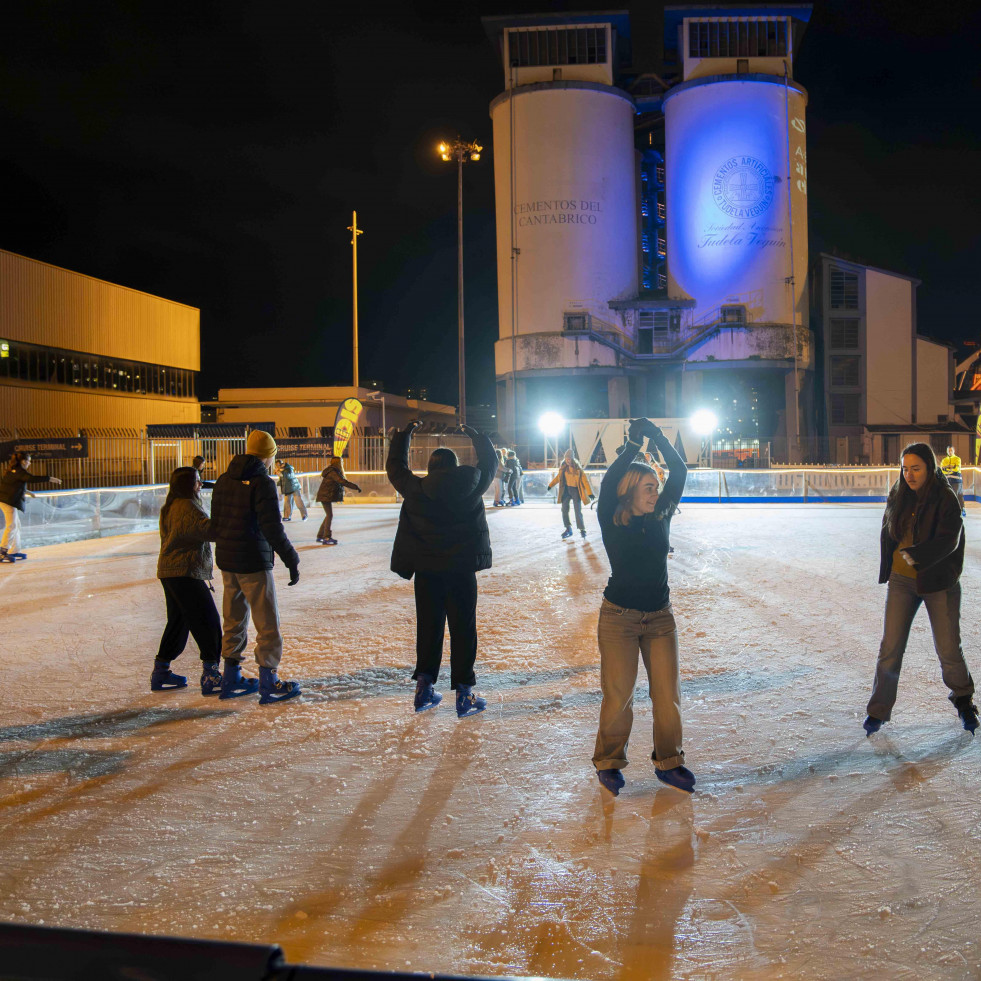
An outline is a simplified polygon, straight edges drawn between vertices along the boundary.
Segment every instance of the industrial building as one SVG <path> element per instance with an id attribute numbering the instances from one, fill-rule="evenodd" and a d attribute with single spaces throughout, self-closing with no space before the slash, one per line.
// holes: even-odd
<path id="1" fill-rule="evenodd" d="M 200 314 L 198 309 L 0 250 L 0 429 L 25 436 L 37 431 L 142 430 L 147 424 L 197 422 L 201 416 L 195 390 L 200 366 Z"/>

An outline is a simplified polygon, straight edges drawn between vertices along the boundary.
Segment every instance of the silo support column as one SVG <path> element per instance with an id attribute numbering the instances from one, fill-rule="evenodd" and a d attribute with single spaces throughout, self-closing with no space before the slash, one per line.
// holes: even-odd
<path id="1" fill-rule="evenodd" d="M 629 385 L 629 378 L 622 375 L 610 377 L 608 381 L 609 416 L 613 419 L 631 417 L 631 407 Z"/>
<path id="2" fill-rule="evenodd" d="M 800 424 L 801 414 L 795 410 L 795 402 L 797 395 L 795 380 L 795 372 L 793 369 L 785 373 L 785 414 L 787 438 L 787 463 L 796 464 L 801 462 L 801 433 L 794 427 Z"/>
<path id="3" fill-rule="evenodd" d="M 690 371 L 686 370 L 681 373 L 681 411 L 683 415 L 690 416 L 701 407 L 703 374 L 699 371 Z"/>

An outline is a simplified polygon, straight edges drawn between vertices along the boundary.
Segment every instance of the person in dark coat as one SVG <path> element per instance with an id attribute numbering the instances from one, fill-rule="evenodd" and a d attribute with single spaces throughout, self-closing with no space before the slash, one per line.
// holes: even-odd
<path id="1" fill-rule="evenodd" d="M 273 572 L 274 555 L 278 554 L 290 573 L 289 586 L 299 582 L 299 556 L 286 535 L 280 515 L 276 485 L 269 473 L 277 449 L 273 437 L 261 430 L 253 430 L 248 437 L 245 454 L 236 455 L 216 482 L 212 498 L 212 524 L 216 545 L 216 561 L 223 578 L 223 625 L 222 656 L 225 664 L 220 697 L 224 699 L 259 692 L 261 705 L 281 701 L 299 694 L 299 683 L 279 680 L 276 672 L 282 655 L 282 638 Z M 246 647 L 250 612 L 256 629 L 255 655 L 260 674 L 259 680 L 241 676 L 241 660 Z"/>
<path id="2" fill-rule="evenodd" d="M 200 455 L 196 455 L 192 460 L 191 466 L 198 471 L 199 475 L 201 475 L 201 485 L 202 489 L 213 489 L 214 485 L 214 481 L 203 480 L 203 471 L 206 465 L 206 461 L 204 457 Z"/>
<path id="3" fill-rule="evenodd" d="M 20 541 L 20 514 L 24 509 L 24 501 L 28 484 L 49 483 L 59 485 L 63 482 L 56 477 L 30 473 L 31 455 L 24 451 L 16 451 L 12 455 L 0 479 L 0 508 L 5 520 L 3 535 L 0 541 L 0 562 L 14 562 L 27 557 L 25 553 L 19 551 Z"/>
<path id="4" fill-rule="evenodd" d="M 897 697 L 899 677 L 913 619 L 922 603 L 926 607 L 944 682 L 964 728 L 974 734 L 978 724 L 978 713 L 973 701 L 975 687 L 963 653 L 960 630 L 961 575 L 966 547 L 960 503 L 937 464 L 933 449 L 926 443 L 912 443 L 903 448 L 901 474 L 889 492 L 880 535 L 880 583 L 887 583 L 884 632 L 877 660 L 872 694 L 863 726 L 870 737 L 889 719 Z"/>
<path id="5" fill-rule="evenodd" d="M 360 493 L 362 489 L 358 485 L 346 479 L 341 458 L 333 455 L 328 465 L 322 472 L 322 481 L 316 497 L 317 502 L 321 503 L 325 512 L 325 517 L 318 532 L 317 542 L 327 545 L 336 545 L 337 541 L 332 535 L 333 504 L 342 502 L 344 498 L 344 488 L 348 488 Z"/>
<path id="6" fill-rule="evenodd" d="M 284 461 L 277 461 L 276 466 L 281 490 L 283 497 L 283 521 L 292 521 L 292 513 L 294 500 L 299 509 L 302 521 L 306 521 L 308 516 L 305 502 L 303 501 L 300 482 L 292 465 Z"/>
<path id="7" fill-rule="evenodd" d="M 392 438 L 386 467 L 389 480 L 403 499 L 390 569 L 405 579 L 415 578 L 414 588 L 417 622 L 416 668 L 412 676 L 416 680 L 415 709 L 419 712 L 436 706 L 442 698 L 434 689 L 441 663 L 445 626 L 449 623 L 451 647 L 451 689 L 456 691 L 456 711 L 460 718 L 485 710 L 486 701 L 472 692 L 477 648 L 476 610 L 478 593 L 476 572 L 492 567 L 492 552 L 482 496 L 494 479 L 499 460 L 489 437 L 467 426 L 461 427 L 477 450 L 478 466 L 461 466 L 453 450 L 438 447 L 431 455 L 426 477 L 418 477 L 408 467 L 411 434 L 420 423 L 414 422 Z"/>
<path id="8" fill-rule="evenodd" d="M 171 671 L 171 663 L 183 653 L 190 633 L 198 646 L 202 663 L 201 690 L 203 695 L 218 694 L 222 680 L 219 668 L 222 634 L 221 620 L 216 609 L 209 583 L 213 575 L 213 562 L 210 541 L 214 536 L 211 521 L 201 502 L 200 491 L 202 485 L 199 470 L 193 467 L 181 467 L 173 471 L 167 498 L 160 512 L 159 525 L 161 543 L 157 566 L 157 575 L 165 594 L 167 622 L 161 638 L 151 677 L 151 690 L 158 691 L 187 687 L 187 678 Z"/>

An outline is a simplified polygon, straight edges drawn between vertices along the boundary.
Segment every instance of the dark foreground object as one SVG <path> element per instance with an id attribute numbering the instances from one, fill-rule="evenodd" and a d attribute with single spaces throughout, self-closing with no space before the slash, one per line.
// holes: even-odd
<path id="1" fill-rule="evenodd" d="M 419 973 L 381 972 L 288 965 L 279 946 L 158 937 L 10 924 L 0 924 L 0 978 L 6 981 L 131 981 L 138 978 L 142 981 L 295 981 L 377 981 L 384 978 L 419 978 Z M 445 975 L 424 974 L 434 981 L 481 981 Z"/>

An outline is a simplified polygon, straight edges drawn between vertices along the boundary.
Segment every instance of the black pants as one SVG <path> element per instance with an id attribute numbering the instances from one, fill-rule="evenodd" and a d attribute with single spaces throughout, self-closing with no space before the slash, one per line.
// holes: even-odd
<path id="1" fill-rule="evenodd" d="M 201 660 L 205 662 L 216 662 L 220 661 L 222 629 L 221 621 L 208 585 L 202 580 L 185 577 L 171 577 L 160 580 L 166 599 L 167 621 L 160 643 L 156 660 L 168 663 L 178 657 L 184 650 L 190 633 L 199 647 Z"/>
<path id="2" fill-rule="evenodd" d="M 325 516 L 318 532 L 318 539 L 325 540 L 331 538 L 332 520 L 332 502 L 321 502 L 325 512 Z"/>
<path id="3" fill-rule="evenodd" d="M 414 578 L 417 622 L 417 664 L 413 679 L 423 673 L 436 680 L 440 668 L 446 623 L 449 623 L 451 650 L 451 688 L 455 689 L 461 685 L 475 685 L 474 667 L 477 649 L 476 610 L 477 600 L 477 584 L 475 572 L 417 573 Z"/>
<path id="4" fill-rule="evenodd" d="M 581 506 L 581 498 L 579 488 L 567 487 L 562 500 L 562 519 L 564 524 L 567 529 L 571 529 L 570 516 L 570 504 L 574 505 L 577 528 L 581 531 L 585 530 Z"/>

